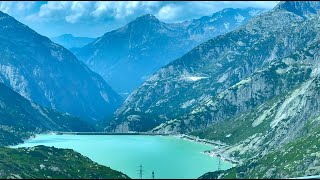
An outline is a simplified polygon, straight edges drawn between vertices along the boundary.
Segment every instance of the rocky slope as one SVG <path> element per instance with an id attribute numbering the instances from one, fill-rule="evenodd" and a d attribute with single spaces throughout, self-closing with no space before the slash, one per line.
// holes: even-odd
<path id="1" fill-rule="evenodd" d="M 20 143 L 25 139 L 36 133 L 41 133 L 51 131 L 94 131 L 95 129 L 93 126 L 78 118 L 73 117 L 67 114 L 62 114 L 54 110 L 44 108 L 36 104 L 32 103 L 12 90 L 6 86 L 4 84 L 0 83 L 0 126 L 0 146 L 9 145 Z"/>
<path id="2" fill-rule="evenodd" d="M 316 152 L 319 144 L 317 139 L 319 128 L 319 122 L 320 106 L 319 95 L 320 80 L 319 69 L 320 47 L 319 41 L 309 47 L 295 53 L 286 60 L 301 62 L 300 67 L 306 64 L 312 65 L 312 72 L 310 78 L 306 78 L 300 85 L 288 92 L 284 92 L 259 106 L 252 111 L 242 115 L 236 118 L 217 123 L 207 129 L 193 132 L 194 135 L 208 139 L 213 139 L 225 142 L 229 146 L 215 151 L 215 153 L 220 153 L 230 157 L 236 157 L 243 160 L 243 164 L 237 167 L 227 171 L 215 173 L 209 173 L 204 176 L 214 178 L 221 177 L 225 178 L 229 177 L 248 178 L 283 178 L 313 175 L 318 175 L 320 171 L 318 163 L 320 155 Z"/>
<path id="3" fill-rule="evenodd" d="M 287 144 L 280 148 L 277 148 L 273 151 L 260 158 L 253 159 L 252 161 L 248 161 L 241 165 L 235 167 L 231 169 L 225 171 L 211 172 L 205 174 L 198 178 L 203 179 L 233 179 L 237 178 L 264 179 L 272 179 L 289 178 L 302 177 L 316 175 L 320 175 L 320 155 L 318 150 L 320 145 L 319 138 L 320 129 L 319 122 L 319 115 L 307 121 L 302 129 L 303 135 L 297 139 Z"/>
<path id="4" fill-rule="evenodd" d="M 107 33 L 86 46 L 75 51 L 76 56 L 93 70 L 101 75 L 114 89 L 125 97 L 155 72 L 168 63 L 184 54 L 200 43 L 211 38 L 233 30 L 239 26 L 245 23 L 255 15 L 262 12 L 263 9 L 247 8 L 245 9 L 225 9 L 212 15 L 180 23 L 164 23 L 158 20 L 155 16 L 147 15 L 140 17 L 121 28 Z"/>
<path id="5" fill-rule="evenodd" d="M 120 105 L 123 99 L 111 89 L 100 76 L 93 72 L 81 62 L 70 52 L 61 46 L 52 42 L 46 37 L 40 35 L 25 25 L 17 21 L 5 13 L 0 12 L 0 81 L 7 85 L 26 98 L 42 106 L 52 108 L 62 112 L 66 112 L 85 119 L 101 119 L 113 113 L 116 108 Z"/>
<path id="6" fill-rule="evenodd" d="M 255 17 L 246 24 L 231 32 L 212 39 L 200 45 L 185 55 L 162 68 L 132 93 L 122 106 L 116 111 L 114 120 L 107 126 L 106 131 L 124 131 L 133 130 L 140 125 L 139 119 L 144 119 L 141 114 L 145 117 L 155 116 L 161 119 L 154 123 L 153 131 L 172 132 L 190 132 L 200 127 L 204 128 L 216 122 L 221 121 L 251 110 L 279 93 L 278 91 L 283 89 L 290 90 L 289 86 L 295 83 L 283 82 L 277 85 L 280 87 L 268 87 L 273 82 L 266 82 L 255 74 L 266 68 L 277 59 L 281 59 L 290 55 L 296 51 L 317 41 L 319 29 L 319 18 L 313 12 L 294 13 L 284 8 L 280 4 L 272 10 Z M 235 86 L 240 85 L 251 78 L 259 79 L 252 86 L 234 93 L 232 89 L 237 90 Z M 255 91 L 260 95 L 252 98 L 246 94 Z M 140 117 L 133 120 L 127 120 L 138 113 Z M 310 6 L 316 8 L 317 6 L 311 3 Z M 265 87 L 269 89 L 264 92 Z M 296 12 L 300 12 L 298 8 Z"/>
<path id="7" fill-rule="evenodd" d="M 305 51 L 299 51 L 283 60 L 290 64 L 291 68 L 277 69 L 275 70 L 287 75 L 280 81 L 291 82 L 297 85 L 282 90 L 277 94 L 273 94 L 272 97 L 262 103 L 251 110 L 234 117 L 216 123 L 206 129 L 193 132 L 193 134 L 203 138 L 220 140 L 233 146 L 234 150 L 244 148 L 239 152 L 238 156 L 244 155 L 253 157 L 258 154 L 264 155 L 264 151 L 268 151 L 297 138 L 303 133 L 301 130 L 309 119 L 312 119 L 319 114 L 317 95 L 318 96 L 317 87 L 318 89 L 319 73 L 318 64 L 319 55 L 318 51 L 320 47 L 318 44 Z M 268 86 L 277 85 L 280 79 L 274 77 Z M 252 84 L 247 81 L 242 85 L 248 87 Z M 253 92 L 252 97 L 256 97 L 261 94 Z M 246 154 L 249 149 L 251 154 Z M 255 139 L 253 143 L 252 139 Z"/>
<path id="8" fill-rule="evenodd" d="M 78 153 L 68 149 L 58 149 L 53 147 L 39 146 L 31 148 L 22 148 L 16 149 L 4 148 L 0 148 L 0 178 L 3 179 L 70 179 L 130 179 L 127 175 L 96 163 Z"/>

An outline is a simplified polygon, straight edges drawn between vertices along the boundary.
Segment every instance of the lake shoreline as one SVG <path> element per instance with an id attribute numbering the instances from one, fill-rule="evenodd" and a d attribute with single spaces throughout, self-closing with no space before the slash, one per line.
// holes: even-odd
<path id="1" fill-rule="evenodd" d="M 229 146 L 225 144 L 217 141 L 214 141 L 206 139 L 201 139 L 195 136 L 194 136 L 183 134 L 179 135 L 174 135 L 178 138 L 184 139 L 187 140 L 194 142 L 205 144 L 209 144 L 213 146 L 214 149 L 205 151 L 201 153 L 208 155 L 208 156 L 218 158 L 225 162 L 230 163 L 233 167 L 242 162 L 229 157 L 227 154 L 221 153 L 217 153 L 216 154 L 215 149 L 218 149 L 222 147 L 227 147 Z"/>
<path id="2" fill-rule="evenodd" d="M 172 135 L 174 134 L 151 134 L 145 133 L 147 134 L 141 133 L 134 133 L 114 134 L 108 133 L 98 132 L 95 134 L 96 132 L 91 133 L 87 132 L 88 133 L 74 132 L 62 132 L 48 131 L 42 133 L 36 134 L 32 134 L 29 138 L 23 139 L 23 143 L 27 142 L 26 141 L 34 139 L 38 135 L 47 135 L 49 134 L 56 135 L 104 135 L 129 135 L 136 136 L 134 135 L 140 136 L 138 135 L 153 136 L 168 136 L 172 137 L 186 140 L 202 144 L 210 145 L 214 146 L 212 150 L 207 150 L 200 153 L 202 153 L 211 157 L 219 158 L 220 159 L 225 162 L 230 163 L 233 167 L 239 164 L 241 162 L 229 157 L 227 156 L 229 155 L 222 153 L 217 153 L 213 150 L 223 147 L 229 146 L 225 144 L 217 141 L 214 141 L 206 139 L 201 139 L 195 136 L 188 135 L 184 134 Z M 16 146 L 17 144 L 15 145 L 10 145 L 12 146 Z"/>

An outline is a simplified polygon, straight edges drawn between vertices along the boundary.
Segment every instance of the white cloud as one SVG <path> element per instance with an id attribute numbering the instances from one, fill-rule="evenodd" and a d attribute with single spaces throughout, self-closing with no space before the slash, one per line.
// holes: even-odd
<path id="1" fill-rule="evenodd" d="M 46 4 L 43 4 L 38 11 L 28 17 L 34 21 L 49 20 L 49 21 L 56 20 L 64 20 L 70 23 L 76 23 L 82 20 L 86 20 L 90 18 L 95 20 L 114 19 L 125 19 L 131 16 L 141 15 L 143 14 L 156 12 L 160 3 L 158 2 L 151 2 L 131 1 L 127 1 L 123 2 L 119 1 L 97 1 L 93 2 L 85 1 L 71 1 L 67 2 L 61 1 L 50 1 Z"/>
<path id="2" fill-rule="evenodd" d="M 133 19 L 129 16 L 137 16 L 149 13 L 157 15 L 161 19 L 170 21 L 181 20 L 188 17 L 194 18 L 205 15 L 211 14 L 224 8 L 233 7 L 248 7 L 273 8 L 279 1 L 269 2 L 271 1 L 214 1 L 216 2 L 208 1 L 199 1 L 195 2 L 183 1 L 178 2 L 170 1 L 165 2 L 149 1 L 73 1 L 56 1 L 42 2 L 41 3 L 37 10 L 31 13 L 30 11 L 41 2 L 27 2 L 19 1 L 12 2 L 6 1 L 2 1 L 0 4 L 0 10 L 10 14 L 19 16 L 20 15 L 24 16 L 26 14 L 36 20 L 57 20 L 59 21 L 64 20 L 70 23 L 76 23 L 82 20 L 85 20 L 89 18 L 93 18 L 102 20 L 107 19 L 107 20 L 114 19 Z"/>
<path id="3" fill-rule="evenodd" d="M 90 10 L 92 7 L 92 3 L 90 2 L 72 2 L 69 14 L 65 17 L 65 20 L 70 23 L 75 23 L 82 19 L 83 18 L 90 16 L 91 10 Z"/>
<path id="4" fill-rule="evenodd" d="M 109 2 L 105 1 L 107 2 L 97 2 L 95 5 L 95 10 L 94 8 L 91 14 L 95 17 L 98 18 L 104 17 L 118 19 L 124 19 L 129 17 L 130 16 L 138 14 L 152 13 L 152 12 L 156 11 L 157 7 L 159 6 L 159 2 L 148 2 L 136 1 L 118 2 L 120 1 L 114 2 Z"/>
<path id="5" fill-rule="evenodd" d="M 24 14 L 31 10 L 34 6 L 37 3 L 35 2 L 17 1 L 0 1 L 0 11 L 2 11 L 6 13 L 20 13 Z"/>
<path id="6" fill-rule="evenodd" d="M 84 25 L 87 24 L 86 28 L 91 28 L 99 26 L 101 30 L 107 31 L 121 26 L 136 18 L 145 14 L 153 14 L 162 21 L 167 22 L 177 22 L 202 17 L 200 16 L 210 15 L 224 8 L 241 8 L 248 7 L 271 8 L 275 6 L 278 2 L 260 1 L 187 1 L 121 1 L 60 1 L 38 2 L 22 2 L 18 1 L 12 2 L 4 1 L 0 1 L 0 10 L 5 12 L 13 16 L 24 23 L 31 26 L 37 30 L 38 25 L 42 29 L 48 26 L 47 31 L 51 31 L 50 35 L 54 30 L 50 27 L 51 23 L 55 25 L 55 30 L 60 29 L 66 29 L 67 25 L 71 28 L 74 27 L 70 25 L 82 25 L 81 27 L 85 27 Z M 76 30 L 84 32 L 89 30 L 83 29 L 78 29 Z"/>
<path id="7" fill-rule="evenodd" d="M 178 2 L 170 1 L 166 2 L 148 1 L 76 1 L 49 1 L 39 7 L 38 11 L 33 12 L 32 14 L 28 14 L 28 19 L 36 21 L 52 21 L 54 20 L 59 21 L 63 20 L 69 23 L 76 23 L 90 19 L 96 20 L 109 20 L 116 19 L 131 20 L 136 17 L 148 13 L 156 15 L 159 19 L 169 21 L 167 22 L 179 21 L 192 18 L 196 18 L 205 15 L 209 15 L 224 8 L 233 7 L 257 7 L 272 8 L 278 2 L 260 1 L 218 1 L 214 2 L 210 1 L 184 2 L 182 1 Z M 17 14 L 32 8 L 37 2 L 1 2 L 0 6 L 0 10 L 10 13 Z M 17 9 L 20 12 L 12 12 Z"/>
<path id="8" fill-rule="evenodd" d="M 106 1 L 104 2 L 99 2 L 95 3 L 95 9 L 91 14 L 95 17 L 100 17 L 106 12 L 109 10 L 109 4 L 112 2 Z"/>
<path id="9" fill-rule="evenodd" d="M 183 13 L 180 11 L 183 10 L 179 7 L 175 5 L 171 4 L 165 6 L 160 9 L 156 16 L 161 20 L 165 21 L 169 21 L 177 18 L 177 16 L 179 13 Z"/>
<path id="10" fill-rule="evenodd" d="M 72 2 L 57 2 L 51 1 L 46 4 L 42 5 L 39 10 L 39 11 L 31 15 L 32 16 L 34 16 L 34 19 L 37 20 L 51 20 L 57 18 L 65 18 L 65 17 L 70 9 Z"/>

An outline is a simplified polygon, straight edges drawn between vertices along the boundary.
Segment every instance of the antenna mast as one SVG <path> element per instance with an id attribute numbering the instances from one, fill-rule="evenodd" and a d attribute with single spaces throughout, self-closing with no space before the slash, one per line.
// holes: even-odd
<path id="1" fill-rule="evenodd" d="M 143 172 L 142 165 L 140 165 L 139 168 L 138 172 L 139 171 L 140 180 L 141 178 L 142 180 Z"/>

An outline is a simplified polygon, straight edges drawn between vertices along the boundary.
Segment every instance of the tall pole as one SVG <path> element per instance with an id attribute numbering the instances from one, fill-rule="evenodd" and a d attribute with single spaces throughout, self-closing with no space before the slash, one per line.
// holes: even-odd
<path id="1" fill-rule="evenodd" d="M 139 168 L 139 173 L 140 179 L 142 179 L 143 173 L 142 165 L 139 166 L 140 170 Z"/>
<path id="2" fill-rule="evenodd" d="M 221 167 L 221 159 L 219 157 L 218 170 L 219 172 L 221 169 L 220 165 Z"/>

